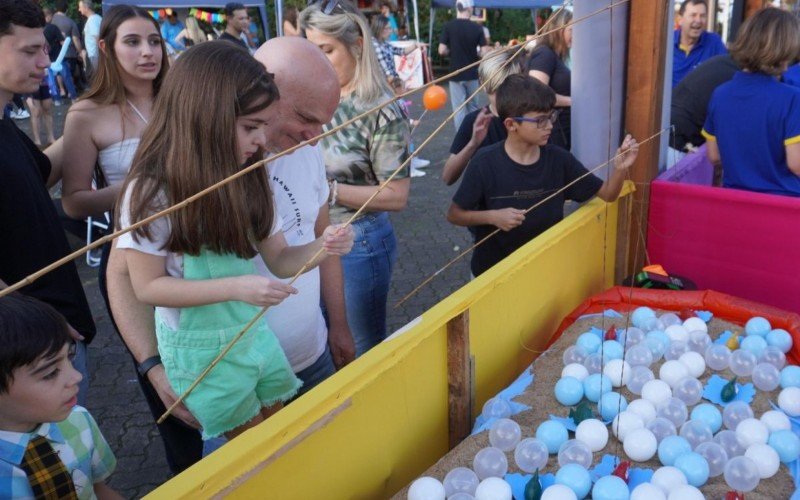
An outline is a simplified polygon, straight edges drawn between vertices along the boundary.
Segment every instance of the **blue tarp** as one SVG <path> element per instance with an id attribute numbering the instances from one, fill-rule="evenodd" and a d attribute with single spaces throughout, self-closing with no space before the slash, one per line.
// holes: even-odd
<path id="1" fill-rule="evenodd" d="M 114 5 L 134 5 L 148 9 L 177 8 L 204 8 L 223 9 L 226 4 L 232 0 L 102 0 L 102 6 L 103 10 Z M 256 0 L 237 0 L 247 7 L 257 7 L 259 11 L 265 36 L 268 40 L 270 37 L 265 2 Z"/>

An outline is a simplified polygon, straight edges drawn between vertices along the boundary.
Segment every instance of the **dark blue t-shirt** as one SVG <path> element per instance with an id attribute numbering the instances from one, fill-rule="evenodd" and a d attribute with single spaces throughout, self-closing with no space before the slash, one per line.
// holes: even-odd
<path id="1" fill-rule="evenodd" d="M 727 53 L 727 49 L 719 35 L 712 32 L 703 32 L 695 45 L 693 46 L 688 54 L 680 47 L 680 39 L 681 29 L 674 30 L 673 65 L 672 84 L 673 88 L 688 74 L 697 66 L 704 61 L 714 56 Z"/>
<path id="2" fill-rule="evenodd" d="M 723 185 L 727 187 L 781 195 L 800 196 L 800 178 L 787 168 L 786 145 L 800 143 L 800 89 L 780 82 L 774 77 L 761 73 L 751 73 L 739 71 L 734 75 L 733 79 L 717 88 L 712 96 L 703 132 L 706 139 L 717 141 L 723 168 Z"/>
<path id="3" fill-rule="evenodd" d="M 557 146 L 549 145 L 540 148 L 540 157 L 537 162 L 527 165 L 520 164 L 511 159 L 505 150 L 505 141 L 484 148 L 477 152 L 466 168 L 462 182 L 453 198 L 455 204 L 465 210 L 494 210 L 508 207 L 527 210 L 555 192 L 587 173 L 586 168 L 569 152 Z M 595 195 L 604 182 L 594 175 L 589 175 L 527 214 L 523 223 L 510 231 L 501 231 L 476 248 L 472 257 L 471 268 L 473 275 L 478 276 L 525 244 L 563 219 L 563 208 L 566 200 L 585 201 Z M 494 226 L 476 226 L 475 241 L 479 241 L 495 230 Z"/>
<path id="4" fill-rule="evenodd" d="M 794 65 L 789 67 L 782 77 L 782 82 L 792 85 L 796 87 L 800 87 L 800 63 Z"/>

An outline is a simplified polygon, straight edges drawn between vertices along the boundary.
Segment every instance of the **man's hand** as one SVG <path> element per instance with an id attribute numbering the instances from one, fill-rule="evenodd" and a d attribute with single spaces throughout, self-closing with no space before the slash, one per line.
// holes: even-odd
<path id="1" fill-rule="evenodd" d="M 171 387 L 165 373 L 163 365 L 157 365 L 150 369 L 146 375 L 148 379 L 156 391 L 159 397 L 167 409 L 177 401 L 178 397 Z M 202 428 L 199 423 L 188 410 L 182 402 L 170 414 L 177 418 L 189 426 L 198 429 Z"/>
<path id="2" fill-rule="evenodd" d="M 525 218 L 524 210 L 512 208 L 506 208 L 493 211 L 493 220 L 492 225 L 493 225 L 504 231 L 509 231 L 521 225 Z"/>
<path id="3" fill-rule="evenodd" d="M 334 364 L 338 370 L 344 367 L 355 359 L 355 344 L 348 326 L 346 325 L 339 327 L 330 326 L 328 333 L 328 340 Z"/>
<path id="4" fill-rule="evenodd" d="M 638 155 L 639 145 L 635 139 L 629 134 L 627 134 L 620 148 L 616 151 L 618 156 L 615 160 L 615 169 L 624 171 L 629 169 L 635 161 Z"/>
<path id="5" fill-rule="evenodd" d="M 488 107 L 484 107 L 477 115 L 473 127 L 471 140 L 476 147 L 483 143 L 488 133 L 488 129 L 492 118 L 492 114 Z"/>

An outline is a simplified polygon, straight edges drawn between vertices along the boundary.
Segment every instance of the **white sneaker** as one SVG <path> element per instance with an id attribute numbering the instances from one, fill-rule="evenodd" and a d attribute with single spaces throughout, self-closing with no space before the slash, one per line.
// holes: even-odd
<path id="1" fill-rule="evenodd" d="M 412 168 L 419 169 L 424 168 L 430 165 L 430 161 L 428 160 L 417 157 L 413 157 L 415 158 L 412 158 L 411 163 Z"/>
<path id="2" fill-rule="evenodd" d="M 422 171 L 417 169 L 412 166 L 411 171 L 411 177 L 421 177 L 426 175 L 426 173 Z"/>
<path id="3" fill-rule="evenodd" d="M 12 119 L 20 120 L 22 119 L 26 119 L 30 117 L 30 113 L 26 110 L 25 109 L 21 109 L 18 111 L 12 111 L 10 115 Z"/>

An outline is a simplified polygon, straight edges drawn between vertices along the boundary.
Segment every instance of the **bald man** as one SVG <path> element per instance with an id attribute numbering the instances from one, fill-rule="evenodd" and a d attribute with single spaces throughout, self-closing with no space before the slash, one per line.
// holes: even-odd
<path id="1" fill-rule="evenodd" d="M 301 391 L 308 390 L 354 359 L 355 349 L 345 316 L 342 270 L 339 259 L 329 257 L 318 268 L 303 275 L 293 285 L 301 292 L 266 313 L 267 322 L 278 338 L 299 378 L 305 382 Z M 297 37 L 270 39 L 253 55 L 274 74 L 281 98 L 271 106 L 275 114 L 274 125 L 268 132 L 267 147 L 269 153 L 278 153 L 321 134 L 323 125 L 329 122 L 338 104 L 340 89 L 335 71 L 321 51 L 307 40 Z M 329 191 L 321 153 L 315 143 L 272 162 L 267 166 L 276 204 L 276 215 L 289 245 L 303 244 L 319 236 L 329 223 L 328 208 Z M 108 264 L 108 293 L 114 321 L 136 364 L 139 381 L 154 418 L 158 418 L 177 398 L 167 379 L 159 358 L 153 320 L 153 309 L 137 300 L 131 287 L 124 250 L 113 249 Z M 185 406 L 180 406 L 158 427 L 163 440 L 170 469 L 177 474 L 202 458 L 203 447 L 196 421 Z M 267 277 L 274 278 L 261 260 L 256 259 L 257 269 Z M 320 308 L 320 295 L 327 313 L 327 325 Z"/>

